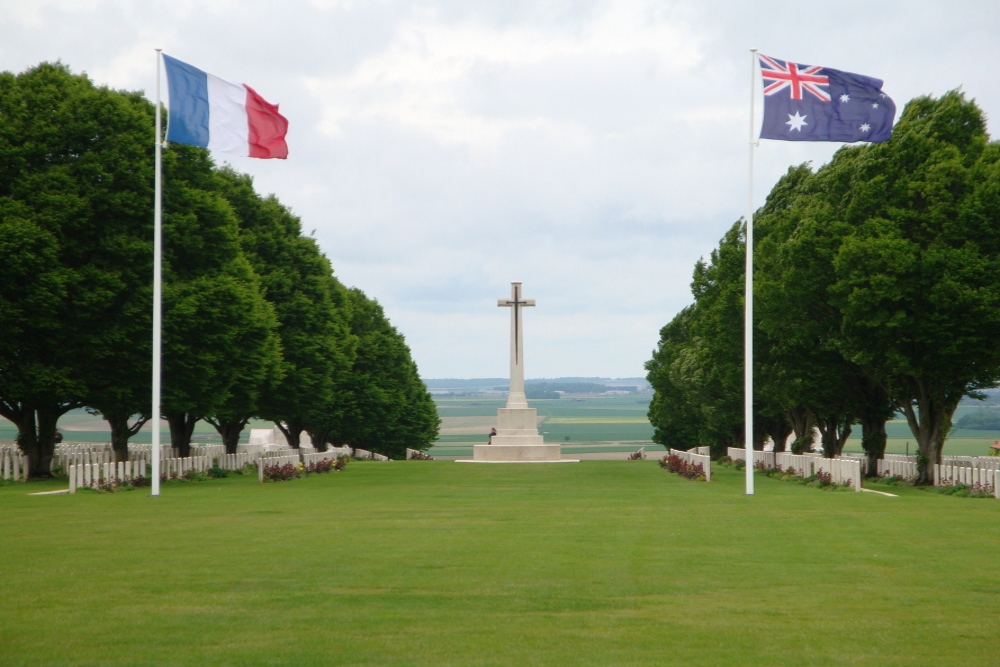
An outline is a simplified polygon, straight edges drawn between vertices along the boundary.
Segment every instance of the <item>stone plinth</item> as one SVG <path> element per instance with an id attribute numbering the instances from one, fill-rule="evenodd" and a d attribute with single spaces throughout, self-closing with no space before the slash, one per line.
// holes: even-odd
<path id="1" fill-rule="evenodd" d="M 478 445 L 474 446 L 474 462 L 563 462 L 560 444 L 545 444 L 543 437 L 537 430 L 537 416 L 535 408 L 502 408 L 498 410 L 497 434 L 491 437 L 491 444 Z"/>

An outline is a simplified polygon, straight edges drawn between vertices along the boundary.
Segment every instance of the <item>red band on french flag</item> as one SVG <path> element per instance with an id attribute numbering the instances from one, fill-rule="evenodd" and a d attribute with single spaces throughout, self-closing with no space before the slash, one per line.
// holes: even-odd
<path id="1" fill-rule="evenodd" d="M 167 141 L 194 145 L 229 154 L 259 158 L 287 158 L 288 150 L 285 139 L 289 122 L 278 111 L 278 106 L 268 102 L 249 86 L 222 79 L 164 54 L 163 58 L 168 81 L 169 103 Z"/>

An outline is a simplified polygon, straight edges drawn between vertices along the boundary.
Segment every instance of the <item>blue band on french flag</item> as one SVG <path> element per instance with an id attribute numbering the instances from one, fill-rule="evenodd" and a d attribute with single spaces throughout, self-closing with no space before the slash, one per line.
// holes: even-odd
<path id="1" fill-rule="evenodd" d="M 207 75 L 204 71 L 164 54 L 163 58 L 167 77 L 170 106 L 169 107 L 167 141 L 192 145 L 208 148 L 209 143 L 209 120 L 210 110 L 208 94 Z"/>

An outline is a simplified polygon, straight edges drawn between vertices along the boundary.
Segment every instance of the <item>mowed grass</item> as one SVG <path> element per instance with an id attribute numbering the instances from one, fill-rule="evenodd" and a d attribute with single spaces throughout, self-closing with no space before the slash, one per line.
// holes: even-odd
<path id="1" fill-rule="evenodd" d="M 0 488 L 0 664 L 20 665 L 995 665 L 1000 644 L 999 501 L 948 497 L 908 488 L 885 488 L 901 496 L 818 490 L 758 476 L 755 496 L 744 496 L 744 473 L 718 467 L 711 483 L 694 483 L 663 472 L 654 461 L 587 461 L 576 464 L 492 465 L 401 461 L 351 463 L 343 473 L 261 485 L 246 476 L 202 483 L 167 483 L 155 499 L 145 490 L 110 495 L 28 496 L 27 491 L 57 488 L 57 481 Z"/>

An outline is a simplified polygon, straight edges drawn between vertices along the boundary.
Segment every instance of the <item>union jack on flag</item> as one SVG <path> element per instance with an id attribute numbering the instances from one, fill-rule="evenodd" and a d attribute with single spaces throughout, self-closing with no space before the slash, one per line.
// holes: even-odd
<path id="1" fill-rule="evenodd" d="M 803 96 L 803 91 L 811 93 L 824 102 L 829 102 L 831 98 L 827 91 L 822 89 L 829 86 L 829 77 L 819 74 L 824 68 L 817 66 L 801 66 L 792 62 L 785 63 L 760 54 L 761 72 L 765 82 L 764 95 L 772 95 L 786 88 L 790 88 L 792 100 L 801 100 Z M 772 82 L 767 85 L 768 80 Z"/>
<path id="2" fill-rule="evenodd" d="M 889 139 L 895 115 L 895 104 L 882 90 L 883 83 L 880 79 L 824 67 L 799 64 L 758 54 L 764 94 L 764 116 L 760 138 L 795 141 L 880 142 Z"/>

